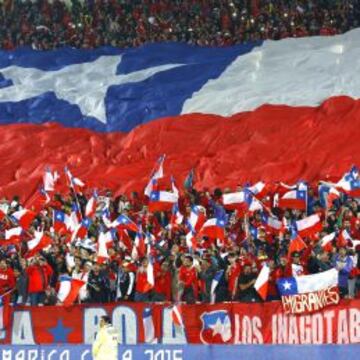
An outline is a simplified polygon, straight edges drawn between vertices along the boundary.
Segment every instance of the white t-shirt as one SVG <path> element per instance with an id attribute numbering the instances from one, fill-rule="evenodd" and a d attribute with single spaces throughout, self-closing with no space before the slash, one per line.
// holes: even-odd
<path id="1" fill-rule="evenodd" d="M 95 360 L 118 360 L 118 350 L 119 338 L 118 331 L 111 325 L 107 325 L 100 329 L 97 335 L 94 343 L 92 348 L 93 356 Z"/>

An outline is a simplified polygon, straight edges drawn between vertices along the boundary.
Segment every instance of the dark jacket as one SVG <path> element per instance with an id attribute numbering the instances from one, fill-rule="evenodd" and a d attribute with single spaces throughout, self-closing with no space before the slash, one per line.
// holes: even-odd
<path id="1" fill-rule="evenodd" d="M 201 299 L 201 301 L 208 303 L 212 302 L 211 301 L 211 288 L 212 282 L 216 273 L 216 269 L 213 265 L 206 270 L 207 271 L 202 271 L 199 273 L 199 277 L 202 281 L 203 286 L 202 287 L 200 295 Z"/>
<path id="2" fill-rule="evenodd" d="M 319 259 L 315 257 L 311 257 L 309 260 L 308 265 L 308 269 L 310 274 L 314 274 L 329 270 L 330 269 L 332 268 L 332 265 L 330 261 L 326 262 L 324 262 Z"/>
<path id="3" fill-rule="evenodd" d="M 116 300 L 124 300 L 126 295 L 127 296 L 127 300 L 132 301 L 134 300 L 135 286 L 135 273 L 133 272 L 128 272 L 124 271 L 120 268 L 117 274 L 116 285 Z"/>
<path id="4" fill-rule="evenodd" d="M 94 303 L 104 303 L 109 301 L 109 297 L 110 285 L 109 280 L 105 275 L 104 273 L 100 272 L 96 275 L 92 270 L 89 275 L 87 289 L 88 287 L 89 297 L 89 302 Z"/>

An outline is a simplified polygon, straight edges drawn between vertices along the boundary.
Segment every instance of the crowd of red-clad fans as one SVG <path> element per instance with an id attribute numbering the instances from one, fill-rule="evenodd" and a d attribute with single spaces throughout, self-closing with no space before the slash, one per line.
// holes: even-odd
<path id="1" fill-rule="evenodd" d="M 359 200 L 351 195 L 360 196 L 359 171 L 355 167 L 337 183 L 312 186 L 302 183 L 295 185 L 257 183 L 253 186 L 239 186 L 235 189 L 196 190 L 192 185 L 193 177 L 189 175 L 183 187 L 178 186 L 172 181 L 171 190 L 161 188 L 162 169 L 154 174 L 144 192 L 114 197 L 110 190 L 96 193 L 87 188 L 67 170 L 69 189 L 57 191 L 58 175 L 47 170 L 44 177 L 44 188 L 23 207 L 17 197 L 0 200 L 0 227 L 0 294 L 11 293 L 13 304 L 50 305 L 59 304 L 58 293 L 61 276 L 84 280 L 76 301 L 80 303 L 102 303 L 118 301 L 183 301 L 189 303 L 201 302 L 210 303 L 228 301 L 253 302 L 262 301 L 253 285 L 265 263 L 270 269 L 270 274 L 267 301 L 280 299 L 276 284 L 276 279 L 318 273 L 335 267 L 339 272 L 339 291 L 343 298 L 359 298 L 360 236 L 360 211 Z M 300 220 L 310 218 L 310 229 Z"/>
<path id="2" fill-rule="evenodd" d="M 206 0 L 42 0 L 1 0 L 0 5 L 0 48 L 11 49 L 24 45 L 31 46 L 35 49 L 50 49 L 66 46 L 81 48 L 92 48 L 105 45 L 121 47 L 138 46 L 145 43 L 164 41 L 177 41 L 206 46 L 223 46 L 267 39 L 276 39 L 317 35 L 330 35 L 344 32 L 359 26 L 360 14 L 360 0 Z"/>

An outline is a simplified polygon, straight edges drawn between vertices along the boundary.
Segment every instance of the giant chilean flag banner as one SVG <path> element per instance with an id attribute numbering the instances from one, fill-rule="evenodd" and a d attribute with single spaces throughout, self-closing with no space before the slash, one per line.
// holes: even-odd
<path id="1" fill-rule="evenodd" d="M 288 315 L 283 312 L 281 302 L 261 303 L 228 303 L 212 305 L 178 305 L 184 326 L 176 326 L 173 321 L 171 304 L 128 303 L 84 305 L 70 307 L 52 306 L 46 307 L 46 316 L 44 316 L 44 307 L 14 307 L 12 321 L 6 330 L 0 332 L 2 343 L 16 345 L 55 344 L 64 343 L 91 344 L 98 330 L 100 317 L 107 314 L 111 317 L 113 324 L 118 330 L 121 344 L 136 344 L 141 343 L 174 345 L 189 344 L 360 344 L 360 300 L 342 300 L 339 304 L 310 314 Z"/>
<path id="2" fill-rule="evenodd" d="M 205 48 L 173 43 L 148 44 L 138 48 L 122 49 L 107 47 L 91 50 L 81 50 L 67 48 L 44 52 L 23 48 L 12 51 L 0 51 L 0 118 L 2 141 L 0 148 L 2 167 L 0 178 L 0 196 L 19 194 L 25 199 L 36 190 L 45 165 L 59 171 L 67 164 L 90 187 L 104 187 L 114 189 L 117 193 L 144 188 L 152 165 L 160 154 L 167 154 L 171 172 L 181 184 L 191 168 L 195 168 L 196 187 L 232 186 L 245 182 L 281 180 L 291 182 L 301 179 L 312 181 L 331 175 L 340 175 L 354 163 L 359 163 L 360 91 L 359 64 L 353 61 L 360 56 L 360 28 L 332 37 L 316 37 L 268 41 L 223 48 Z"/>

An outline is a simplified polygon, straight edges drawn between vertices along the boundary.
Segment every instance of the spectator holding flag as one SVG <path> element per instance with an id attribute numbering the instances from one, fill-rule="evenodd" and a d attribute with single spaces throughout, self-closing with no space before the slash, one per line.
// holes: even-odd
<path id="1" fill-rule="evenodd" d="M 193 257 L 189 255 L 185 255 L 182 261 L 182 264 L 179 271 L 179 285 L 183 288 L 182 295 L 182 300 L 189 304 L 194 304 L 197 300 L 198 292 L 197 285 L 198 279 L 197 270 L 194 264 Z"/>
<path id="2" fill-rule="evenodd" d="M 276 279 L 302 275 L 307 273 L 316 274 L 335 267 L 339 270 L 339 283 L 342 296 L 354 296 L 356 289 L 349 289 L 349 279 L 353 278 L 353 288 L 359 273 L 359 243 L 356 225 L 360 215 L 358 201 L 344 194 L 332 207 L 328 214 L 323 214 L 325 227 L 308 236 L 301 228 L 304 245 L 300 251 L 291 250 L 291 245 L 295 238 L 290 236 L 289 225 L 307 217 L 305 211 L 279 208 L 269 205 L 278 226 L 264 225 L 264 210 L 253 211 L 224 209 L 221 202 L 223 191 L 217 188 L 212 194 L 208 189 L 197 189 L 192 186 L 191 192 L 180 193 L 178 210 L 184 220 L 169 230 L 168 225 L 173 214 L 170 210 L 151 213 L 148 209 L 146 200 L 136 196 L 136 211 L 125 195 L 114 197 L 106 190 L 100 190 L 96 202 L 99 211 L 88 212 L 90 226 L 83 229 L 82 235 L 68 228 L 68 219 L 81 216 L 72 211 L 76 199 L 72 188 L 69 193 L 52 194 L 51 202 L 38 212 L 29 229 L 29 234 L 22 232 L 18 237 L 16 246 L 6 246 L 6 235 L 0 250 L 0 256 L 8 261 L 0 261 L 0 278 L 3 282 L 3 292 L 11 288 L 9 278 L 4 277 L 14 269 L 15 276 L 13 301 L 24 305 L 28 294 L 32 305 L 54 303 L 54 290 L 61 274 L 87 282 L 79 293 L 80 302 L 101 303 L 112 301 L 182 301 L 193 303 L 198 301 L 215 303 L 225 301 L 259 301 L 254 285 L 259 271 L 266 263 L 270 269 L 267 300 L 279 299 L 275 284 Z M 215 213 L 222 218 L 231 218 L 224 226 L 224 238 L 220 241 L 215 237 L 210 241 L 206 236 L 198 235 L 203 223 Z M 40 226 L 52 241 L 32 252 L 26 261 L 21 255 L 30 253 L 27 248 L 33 231 Z M 1 204 L 4 214 L 0 224 L 3 231 L 11 225 L 6 214 L 11 214 L 14 210 L 11 206 L 12 200 L 4 199 Z M 197 239 L 190 246 L 186 240 L 191 216 Z M 84 192 L 76 196 L 83 209 L 94 191 Z M 133 227 L 128 224 L 142 224 L 145 233 L 142 239 L 137 238 Z M 100 257 L 97 245 L 100 232 L 109 235 L 104 237 L 105 245 Z M 64 220 L 55 224 L 55 213 L 65 214 Z M 18 198 L 14 203 L 15 208 L 25 208 Z M 340 239 L 336 232 L 337 222 L 342 230 Z M 315 190 L 313 199 L 317 202 L 317 195 Z M 127 221 L 114 222 L 119 218 Z M 120 200 L 125 203 L 118 207 Z"/>
<path id="3" fill-rule="evenodd" d="M 86 261 L 81 268 L 80 266 L 76 267 L 72 273 L 72 278 L 81 280 L 85 282 L 85 283 L 88 281 L 90 272 L 92 267 L 92 263 L 90 261 Z M 80 289 L 79 294 L 79 302 L 83 303 L 87 301 L 89 297 L 89 292 L 86 284 Z M 80 258 L 75 258 L 78 259 Z"/>
<path id="4" fill-rule="evenodd" d="M 333 261 L 333 265 L 339 272 L 339 281 L 338 285 L 339 287 L 340 297 L 347 298 L 349 294 L 349 289 L 348 282 L 351 271 L 353 267 L 353 261 L 347 253 L 346 247 L 340 247 L 337 254 L 334 257 Z"/>
<path id="5" fill-rule="evenodd" d="M 140 260 L 140 265 L 137 270 L 136 273 L 136 284 L 135 301 L 142 302 L 148 302 L 151 300 L 152 294 L 152 288 L 148 281 L 148 271 L 149 261 L 147 257 L 145 257 Z"/>

